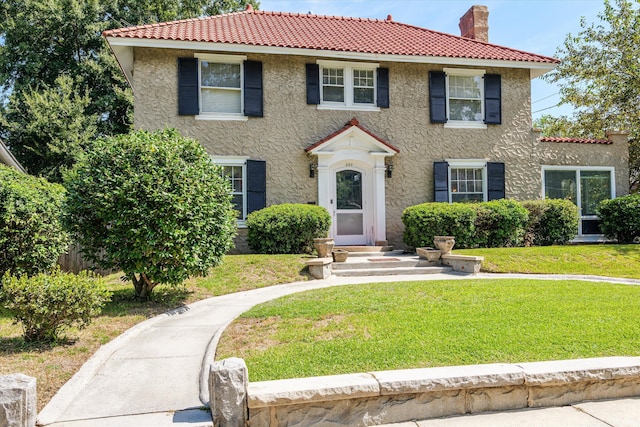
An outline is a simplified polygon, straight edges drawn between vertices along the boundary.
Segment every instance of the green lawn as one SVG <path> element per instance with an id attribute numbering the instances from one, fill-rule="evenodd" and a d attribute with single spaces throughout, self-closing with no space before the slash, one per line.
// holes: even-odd
<path id="1" fill-rule="evenodd" d="M 485 257 L 481 271 L 507 273 L 581 274 L 631 278 L 640 279 L 640 245 L 625 245 L 599 244 L 597 245 L 576 245 L 518 248 L 503 248 L 460 250 L 453 250 L 457 254 L 480 255 Z"/>
<path id="2" fill-rule="evenodd" d="M 331 288 L 295 294 L 258 306 L 246 313 L 226 331 L 218 349 L 217 358 L 242 357 L 247 362 L 251 381 L 408 368 L 502 362 L 517 362 L 640 354 L 640 287 L 634 286 L 572 281 L 502 280 L 431 281 L 375 284 Z"/>

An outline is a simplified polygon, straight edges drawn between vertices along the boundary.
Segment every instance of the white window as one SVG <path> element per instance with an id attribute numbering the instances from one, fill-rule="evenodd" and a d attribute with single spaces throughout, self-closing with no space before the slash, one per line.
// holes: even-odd
<path id="1" fill-rule="evenodd" d="M 560 199 L 568 199 L 578 206 L 580 212 L 579 235 L 595 235 L 602 234 L 599 227 L 600 221 L 596 213 L 597 205 L 603 200 L 615 197 L 614 167 L 577 167 L 543 166 L 543 194 L 545 198 Z"/>
<path id="2" fill-rule="evenodd" d="M 487 201 L 487 184 L 486 161 L 482 160 L 447 160 L 449 171 L 449 202 L 480 202 Z"/>
<path id="3" fill-rule="evenodd" d="M 230 183 L 232 197 L 232 201 L 238 214 L 238 221 L 239 225 L 243 225 L 247 215 L 246 178 L 246 162 L 247 158 L 241 157 L 213 157 L 211 160 L 222 168 L 222 174 Z"/>
<path id="4" fill-rule="evenodd" d="M 448 120 L 445 127 L 475 127 L 486 128 L 484 121 L 484 83 L 483 79 L 485 72 L 484 70 L 475 70 L 455 69 L 445 68 L 446 78 L 447 110 L 447 116 Z"/>
<path id="5" fill-rule="evenodd" d="M 379 64 L 365 63 L 357 63 L 319 60 L 321 84 L 321 99 L 319 109 L 341 109 L 378 111 L 379 109 L 376 104 L 376 71 Z"/>
<path id="6" fill-rule="evenodd" d="M 195 54 L 199 61 L 199 68 L 200 118 L 231 119 L 247 119 L 243 114 L 243 61 L 247 58 L 243 56 L 227 55 Z"/>

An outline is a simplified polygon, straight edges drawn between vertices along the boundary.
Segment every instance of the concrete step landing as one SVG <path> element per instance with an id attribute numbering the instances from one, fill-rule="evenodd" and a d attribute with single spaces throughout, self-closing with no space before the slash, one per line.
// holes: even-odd
<path id="1" fill-rule="evenodd" d="M 368 246 L 339 246 L 334 249 L 348 250 L 349 254 L 346 262 L 335 262 L 331 264 L 332 275 L 345 277 L 350 276 L 377 276 L 400 275 L 427 274 L 436 274 L 450 272 L 451 267 L 441 265 L 440 263 L 431 263 L 424 259 L 420 259 L 417 255 L 404 253 L 404 250 L 394 250 L 390 247 L 386 246 L 380 246 L 376 247 Z"/>

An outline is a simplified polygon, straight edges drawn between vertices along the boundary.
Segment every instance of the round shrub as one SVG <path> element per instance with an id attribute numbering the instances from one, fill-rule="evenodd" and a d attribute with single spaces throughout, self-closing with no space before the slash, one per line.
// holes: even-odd
<path id="1" fill-rule="evenodd" d="M 69 245 L 68 234 L 64 231 L 61 219 L 61 211 L 65 195 L 63 187 L 4 166 L 0 166 L 0 276 L 9 270 L 14 274 L 24 274 L 31 275 L 50 270 L 54 266 L 60 255 L 66 251 Z"/>
<path id="2" fill-rule="evenodd" d="M 492 201 L 474 204 L 471 205 L 476 211 L 474 243 L 474 247 L 512 247 L 522 245 L 526 229 L 529 214 L 527 210 L 519 203 L 513 200 L 502 199 Z"/>
<path id="3" fill-rule="evenodd" d="M 67 327 L 75 326 L 81 329 L 87 326 L 93 317 L 99 314 L 103 305 L 108 301 L 111 295 L 105 286 L 102 280 L 86 272 L 75 275 L 71 273 L 64 273 L 56 269 L 50 274 L 41 273 L 31 277 L 25 275 L 18 277 L 5 273 L 0 290 L 0 301 L 8 312 L 14 317 L 16 322 L 22 323 L 25 341 L 46 341 L 53 342 L 58 341 L 60 332 Z"/>
<path id="4" fill-rule="evenodd" d="M 302 204 L 282 204 L 271 206 L 249 214 L 246 223 L 248 230 L 248 245 L 255 253 L 274 254 L 290 254 L 311 253 L 313 249 L 313 239 L 327 236 L 331 222 L 331 217 L 327 210 L 321 206 Z"/>
<path id="5" fill-rule="evenodd" d="M 597 206 L 597 213 L 601 220 L 601 230 L 607 237 L 615 239 L 620 243 L 632 243 L 636 238 L 640 237 L 640 193 L 609 200 L 604 200 Z"/>
<path id="6" fill-rule="evenodd" d="M 206 275 L 210 268 L 220 263 L 224 254 L 232 247 L 236 228 L 236 215 L 231 199 L 229 183 L 223 176 L 220 168 L 212 163 L 203 146 L 196 141 L 182 136 L 176 130 L 166 129 L 152 132 L 142 130 L 99 140 L 93 144 L 65 177 L 68 194 L 66 223 L 73 233 L 88 259 L 105 269 L 120 268 L 133 283 L 137 297 L 147 300 L 156 284 L 178 285 L 193 275 Z"/>
<path id="7" fill-rule="evenodd" d="M 521 202 L 522 204 L 529 212 L 529 218 L 525 240 L 526 246 L 546 246 L 554 244 L 565 244 L 577 236 L 579 217 L 577 206 L 570 201 L 565 199 L 546 199 L 544 200 L 534 200 Z"/>
<path id="8" fill-rule="evenodd" d="M 475 230 L 476 211 L 472 204 L 462 203 L 425 203 L 406 208 L 403 212 L 402 219 L 405 228 L 403 238 L 405 244 L 412 248 L 433 246 L 434 236 L 455 236 L 457 248 L 466 248 L 473 247 L 474 243 L 473 238 Z"/>

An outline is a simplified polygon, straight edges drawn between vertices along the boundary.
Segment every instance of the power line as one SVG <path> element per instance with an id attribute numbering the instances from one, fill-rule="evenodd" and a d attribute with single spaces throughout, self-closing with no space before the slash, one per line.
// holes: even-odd
<path id="1" fill-rule="evenodd" d="M 536 103 L 544 100 L 550 98 L 559 94 L 559 92 L 555 92 L 557 93 L 552 94 L 537 100 L 532 102 L 532 104 L 534 104 Z"/>
<path id="2" fill-rule="evenodd" d="M 548 107 L 535 111 L 532 112 L 532 114 L 533 114 L 543 111 L 558 107 L 560 105 L 558 104 Z"/>

